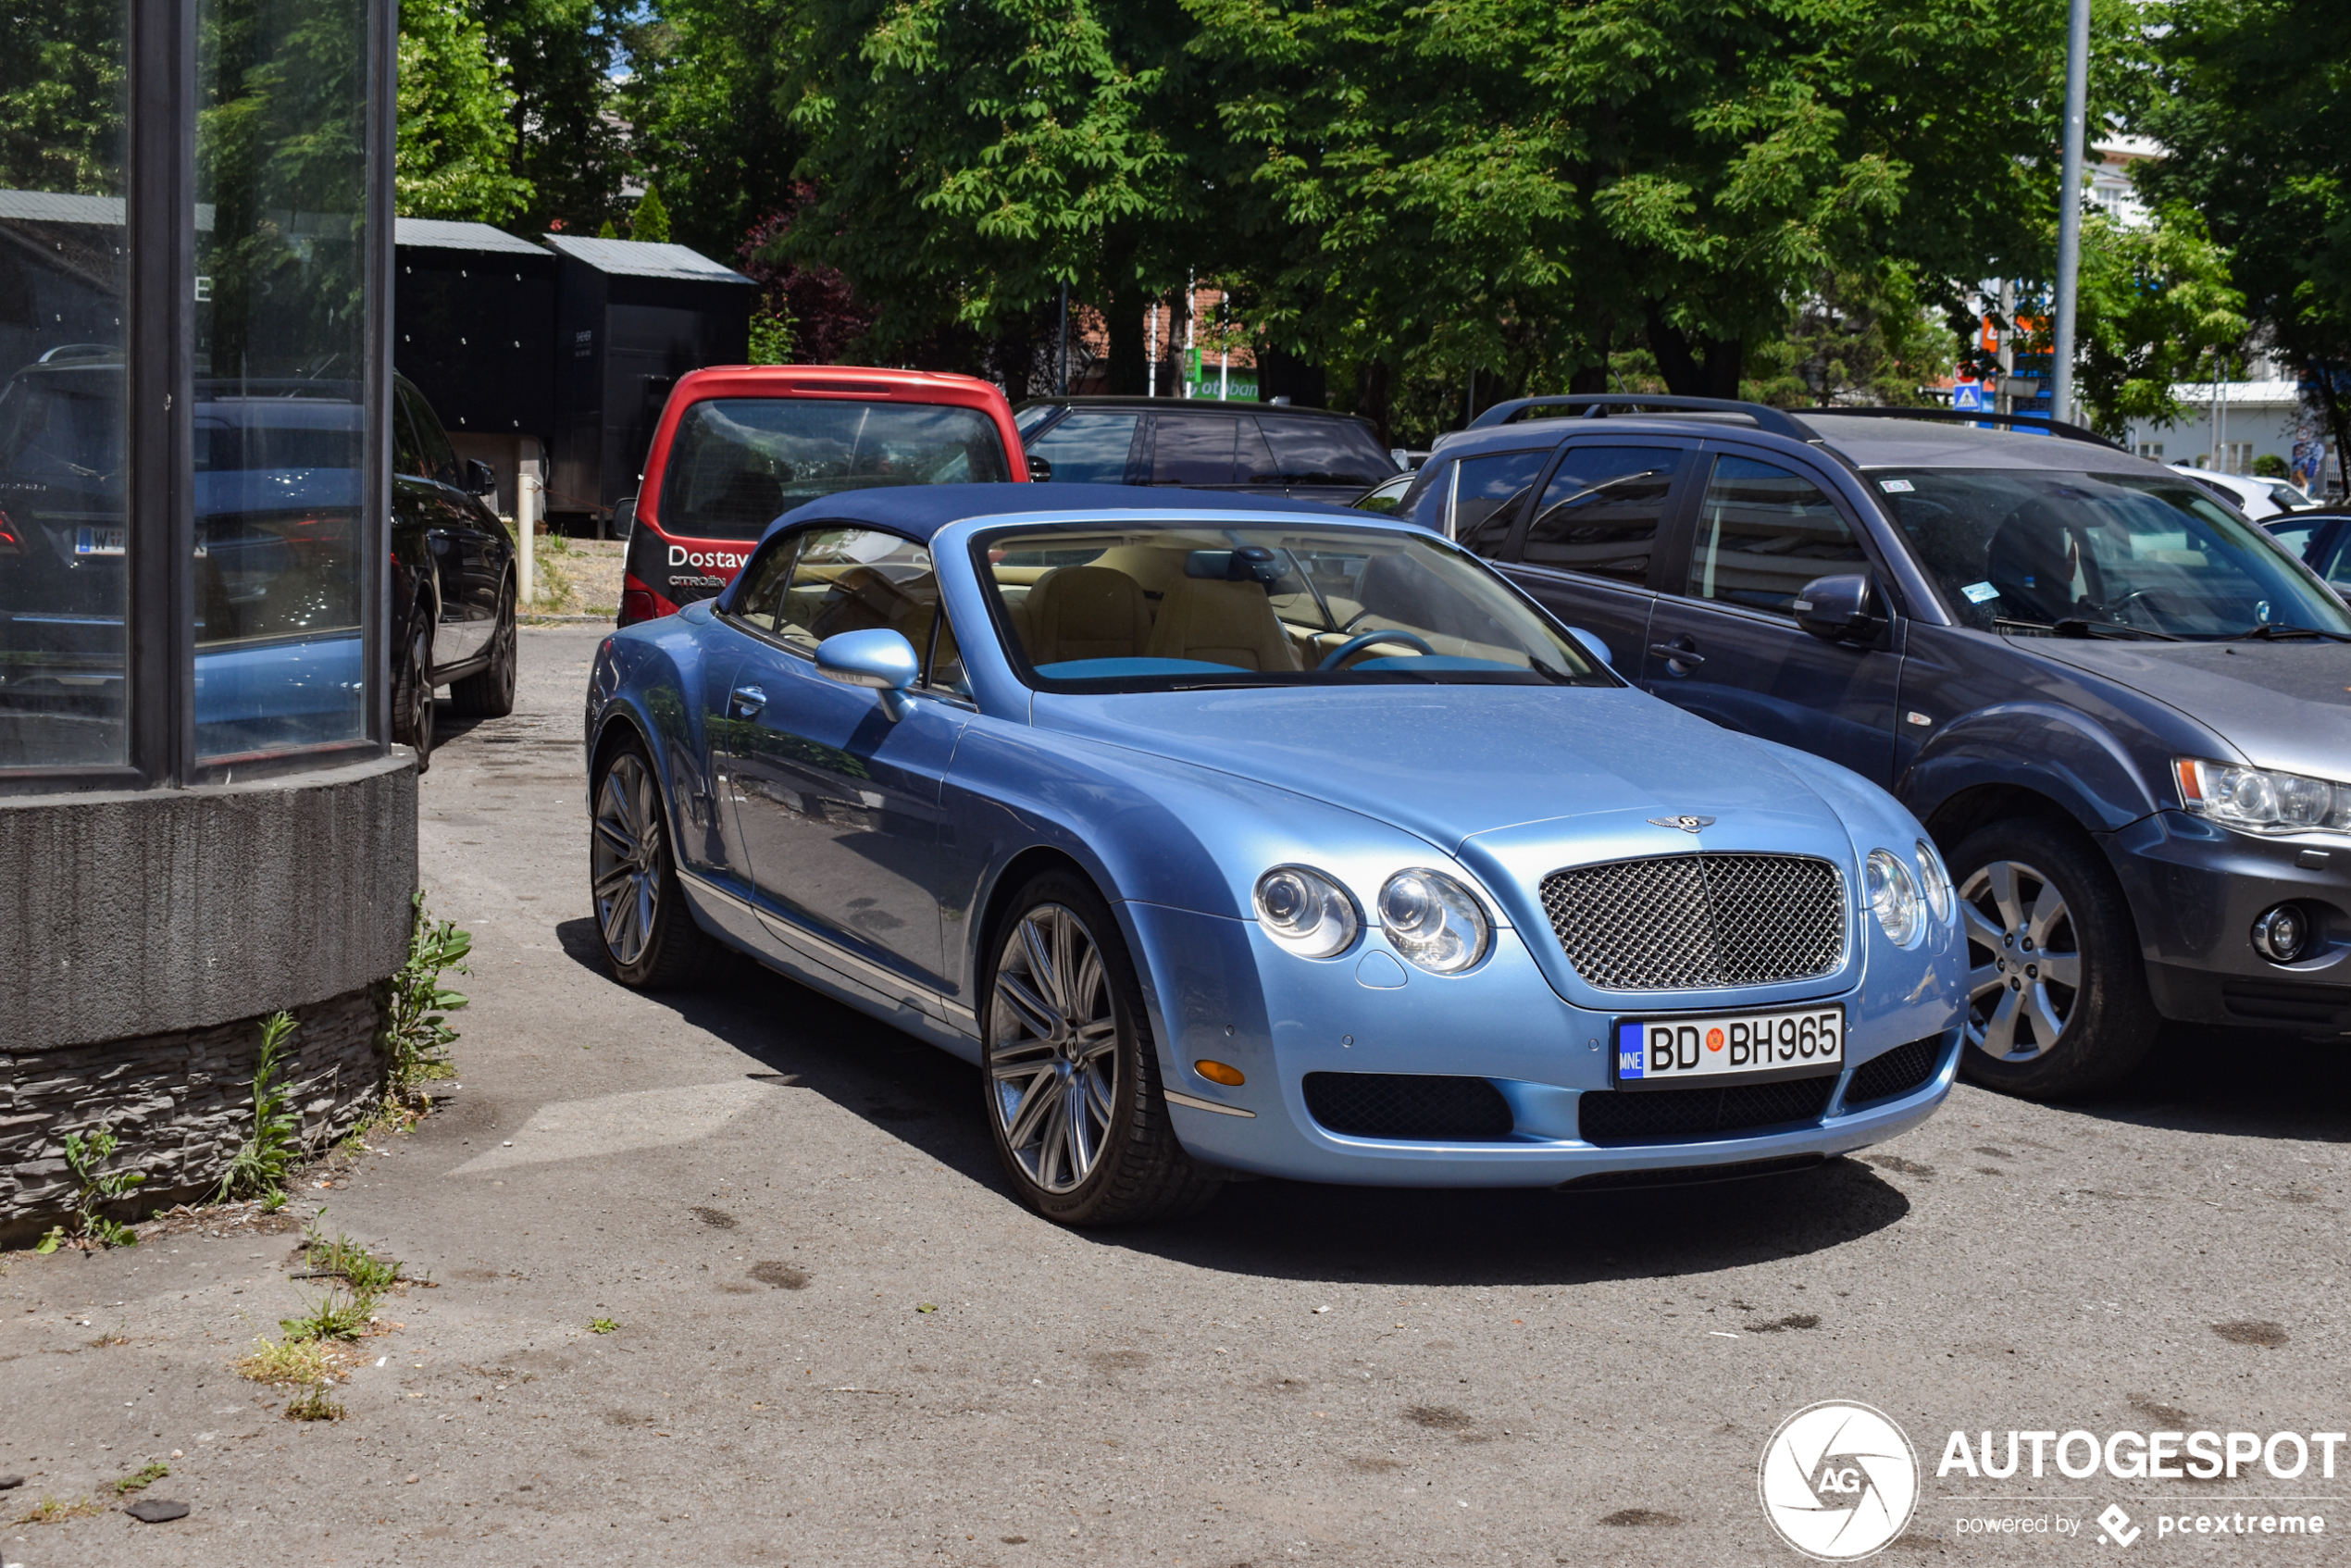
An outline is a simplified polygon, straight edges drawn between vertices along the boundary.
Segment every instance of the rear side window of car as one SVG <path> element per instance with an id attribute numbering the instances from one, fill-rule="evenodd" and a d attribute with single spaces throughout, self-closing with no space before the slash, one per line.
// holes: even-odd
<path id="1" fill-rule="evenodd" d="M 939 605 L 938 583 L 927 550 L 895 535 L 871 529 L 818 528 L 805 530 L 761 556 L 737 606 L 738 618 L 790 644 L 811 651 L 827 638 L 848 631 L 884 628 L 898 630 L 920 652 L 929 647 Z"/>
<path id="2" fill-rule="evenodd" d="M 1578 572 L 1638 585 L 1646 585 L 1655 545 L 1682 454 L 1675 448 L 1580 446 L 1569 449 L 1547 485 L 1524 540 L 1518 558 L 1526 564 Z"/>
<path id="3" fill-rule="evenodd" d="M 1797 593 L 1811 579 L 1843 570 L 1866 569 L 1869 559 L 1827 495 L 1810 480 L 1782 467 L 1725 454 L 1715 458 L 1695 530 L 1686 591 L 1690 596 L 1788 615 Z"/>
<path id="4" fill-rule="evenodd" d="M 1523 505 L 1524 494 L 1532 486 L 1549 455 L 1548 448 L 1461 458 L 1452 478 L 1449 527 L 1445 530 L 1472 552 L 1489 557 L 1499 553 Z"/>
<path id="5" fill-rule="evenodd" d="M 1302 417 L 1284 417 L 1261 414 L 1253 421 L 1270 448 L 1280 482 L 1292 485 L 1370 486 L 1395 474 L 1394 460 L 1367 429 L 1349 418 Z"/>
<path id="6" fill-rule="evenodd" d="M 1052 482 L 1122 484 L 1126 480 L 1130 453 L 1141 417 L 1136 413 L 1074 411 L 1028 445 L 1029 455 L 1045 459 L 1051 466 Z"/>
<path id="7" fill-rule="evenodd" d="M 1158 485 L 1228 485 L 1236 482 L 1237 437 L 1244 421 L 1230 415 L 1159 415 L 1154 419 L 1150 482 Z"/>

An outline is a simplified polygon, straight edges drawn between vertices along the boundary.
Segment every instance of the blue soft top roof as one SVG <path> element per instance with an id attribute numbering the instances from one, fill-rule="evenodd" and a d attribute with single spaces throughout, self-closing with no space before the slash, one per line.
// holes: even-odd
<path id="1" fill-rule="evenodd" d="M 885 528 L 926 542 L 939 529 L 954 522 L 990 516 L 1050 512 L 1078 514 L 1100 511 L 1276 512 L 1340 518 L 1358 523 L 1384 522 L 1388 519 L 1351 508 L 1273 496 L 1176 488 L 1052 482 L 1041 484 L 986 483 L 888 486 L 842 492 L 813 501 L 781 516 L 762 534 L 763 541 L 782 529 L 814 521 L 858 523 Z"/>

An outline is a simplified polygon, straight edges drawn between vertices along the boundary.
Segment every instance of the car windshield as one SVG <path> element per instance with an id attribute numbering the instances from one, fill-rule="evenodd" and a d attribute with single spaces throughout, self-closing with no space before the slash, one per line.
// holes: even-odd
<path id="1" fill-rule="evenodd" d="M 1205 523 L 1113 533 L 1073 527 L 983 535 L 974 547 L 1016 660 L 1043 690 L 1169 691 L 1217 686 L 1527 683 L 1614 686 L 1615 679 L 1474 558 L 1441 539 L 1342 526 L 1223 525 Z"/>
<path id="2" fill-rule="evenodd" d="M 2292 628 L 2351 635 L 2344 607 L 2256 525 L 2244 521 L 2190 481 L 2149 474 L 2027 470 L 1872 469 L 1868 475 L 1957 616 L 1968 626 L 2008 634 L 2224 640 Z"/>
<path id="3" fill-rule="evenodd" d="M 807 398 L 704 399 L 684 412 L 673 439 L 661 493 L 658 526 L 665 534 L 691 538 L 756 540 L 777 516 L 806 502 L 839 492 L 893 485 L 1006 481 L 1009 465 L 995 422 L 982 410 L 953 405 Z"/>

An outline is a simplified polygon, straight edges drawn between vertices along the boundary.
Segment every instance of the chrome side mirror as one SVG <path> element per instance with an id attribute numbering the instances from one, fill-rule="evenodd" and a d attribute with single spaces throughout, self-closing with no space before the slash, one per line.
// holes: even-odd
<path id="1" fill-rule="evenodd" d="M 902 691 L 919 681 L 920 661 L 910 641 L 902 633 L 886 628 L 840 633 L 820 642 L 815 653 L 819 671 L 830 678 L 846 684 L 886 691 Z"/>

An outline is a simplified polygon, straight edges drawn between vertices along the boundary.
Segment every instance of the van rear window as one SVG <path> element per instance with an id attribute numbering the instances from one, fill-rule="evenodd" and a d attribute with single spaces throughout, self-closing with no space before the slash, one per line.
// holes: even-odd
<path id="1" fill-rule="evenodd" d="M 798 398 L 740 398 L 700 401 L 684 412 L 673 439 L 661 491 L 657 526 L 669 537 L 755 540 L 777 516 L 810 501 L 845 491 L 890 485 L 1008 481 L 1010 467 L 994 421 L 982 410 L 952 405 Z"/>

